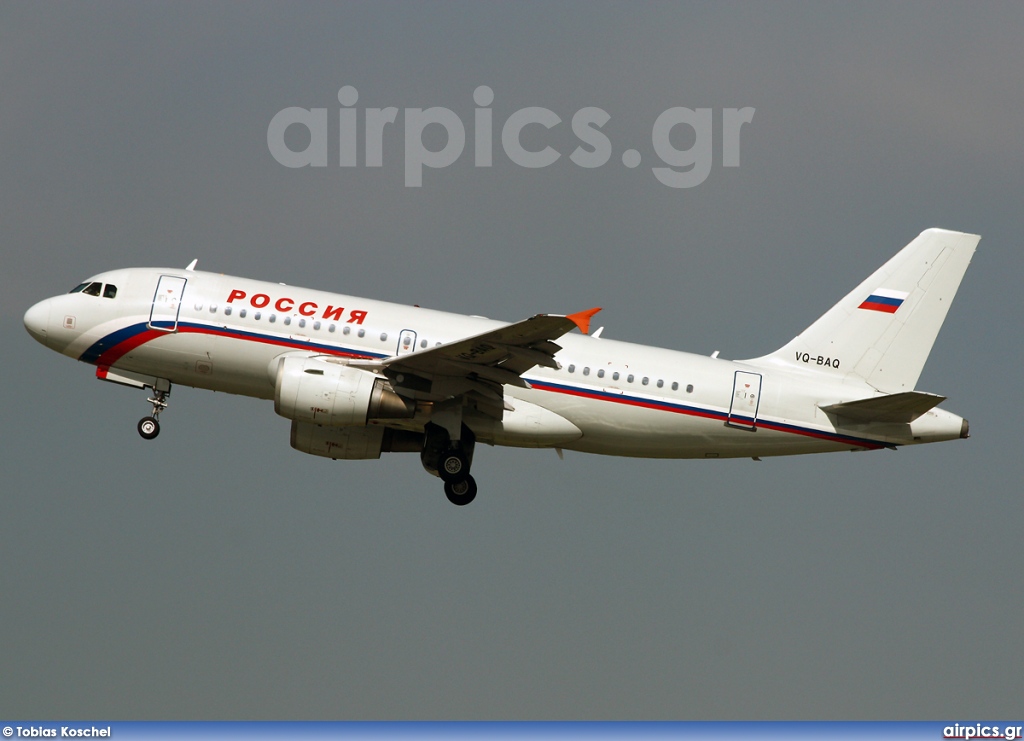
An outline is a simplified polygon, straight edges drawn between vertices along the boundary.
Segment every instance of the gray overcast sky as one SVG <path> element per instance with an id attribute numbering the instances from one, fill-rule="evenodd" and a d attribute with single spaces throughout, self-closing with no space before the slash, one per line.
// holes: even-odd
<path id="1" fill-rule="evenodd" d="M 1022 455 L 1014 389 L 1021 377 L 1024 5 L 989 3 L 664 3 L 58 4 L 4 3 L 0 9 L 0 256 L 4 494 L 0 495 L 0 716 L 50 718 L 1020 718 L 1024 691 Z M 761 461 L 642 461 L 480 447 L 473 468 L 482 490 L 473 506 L 452 508 L 412 454 L 336 463 L 290 450 L 287 424 L 268 403 L 176 387 L 159 441 L 144 443 L 134 431 L 146 394 L 95 381 L 91 370 L 38 346 L 21 327 L 26 307 L 107 268 L 198 263 L 206 269 L 510 320 L 601 305 L 605 336 L 741 359 L 782 345 L 927 226 L 977 232 L 984 237 L 919 384 L 972 422 L 972 439 L 922 448 Z M 403 114 L 385 137 L 383 168 L 336 167 L 337 91 L 345 84 L 359 89 L 358 109 L 450 107 L 468 126 L 466 151 L 451 168 L 425 171 L 423 188 L 403 187 Z M 714 109 L 714 167 L 699 187 L 673 190 L 655 180 L 651 128 L 659 113 L 674 106 Z M 331 167 L 286 169 L 269 155 L 266 127 L 287 106 L 329 109 Z M 555 146 L 563 157 L 543 170 L 515 166 L 500 150 L 500 125 L 523 106 L 549 107 L 564 123 L 523 135 L 529 147 Z M 572 164 L 571 115 L 587 105 L 607 110 L 612 160 L 592 170 Z M 495 166 L 473 167 L 473 90 L 483 84 L 494 89 Z M 721 110 L 755 107 L 742 135 L 740 168 L 722 168 Z M 621 164 L 629 147 L 643 156 L 635 170 Z"/>

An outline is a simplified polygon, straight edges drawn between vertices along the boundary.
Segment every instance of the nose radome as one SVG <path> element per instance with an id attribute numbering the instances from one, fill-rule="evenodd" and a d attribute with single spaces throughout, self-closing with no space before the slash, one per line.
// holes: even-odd
<path id="1" fill-rule="evenodd" d="M 34 305 L 27 310 L 23 318 L 24 324 L 28 332 L 39 342 L 45 345 L 47 344 L 47 331 L 49 322 L 50 310 L 50 304 L 49 300 L 44 300 Z"/>

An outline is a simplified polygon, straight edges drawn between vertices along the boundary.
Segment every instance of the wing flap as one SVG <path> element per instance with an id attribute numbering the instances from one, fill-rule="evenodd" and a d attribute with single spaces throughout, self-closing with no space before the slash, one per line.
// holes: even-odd
<path id="1" fill-rule="evenodd" d="M 590 318 L 601 309 L 596 308 L 567 316 L 542 314 L 477 335 L 424 350 L 372 362 L 375 367 L 385 371 L 401 393 L 401 374 L 431 380 L 432 391 L 427 398 L 450 398 L 464 392 L 452 393 L 456 389 L 473 388 L 478 394 L 501 401 L 501 386 L 506 384 L 522 388 L 530 387 L 521 374 L 536 366 L 559 368 L 554 356 L 562 347 L 553 341 L 574 329 L 587 330 Z"/>
<path id="2" fill-rule="evenodd" d="M 581 325 L 577 314 L 568 316 L 539 314 L 528 319 L 478 335 L 425 350 L 386 359 L 381 363 L 391 370 L 444 375 L 453 375 L 452 366 L 454 360 L 462 370 L 472 366 L 498 367 L 518 375 L 537 365 L 557 367 L 553 356 L 562 348 L 553 341 Z M 597 309 L 579 313 L 591 316 Z"/>
<path id="3" fill-rule="evenodd" d="M 518 373 L 508 369 L 503 365 L 489 365 L 470 363 L 449 359 L 439 362 L 439 368 L 444 371 L 446 375 L 460 375 L 470 378 L 476 377 L 500 384 L 506 384 L 524 388 L 531 388 L 528 382 Z"/>

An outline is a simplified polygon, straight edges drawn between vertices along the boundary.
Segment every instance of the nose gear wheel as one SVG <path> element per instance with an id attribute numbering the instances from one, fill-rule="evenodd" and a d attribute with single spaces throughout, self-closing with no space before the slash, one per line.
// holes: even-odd
<path id="1" fill-rule="evenodd" d="M 138 422 L 137 429 L 140 436 L 146 440 L 151 440 L 157 437 L 160 431 L 160 426 L 158 418 L 161 412 L 168 407 L 169 388 L 168 390 L 154 390 L 154 396 L 147 399 L 152 405 L 151 416 L 144 417 Z"/>

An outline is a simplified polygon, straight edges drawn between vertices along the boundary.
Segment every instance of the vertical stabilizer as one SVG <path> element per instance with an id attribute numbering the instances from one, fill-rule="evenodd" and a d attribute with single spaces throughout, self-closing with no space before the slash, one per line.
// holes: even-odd
<path id="1" fill-rule="evenodd" d="M 817 369 L 841 376 L 856 376 L 883 393 L 895 393 L 913 390 L 980 238 L 975 235 L 933 228 L 926 230 L 797 337 L 775 353 L 748 362 L 780 364 L 807 369 Z"/>

